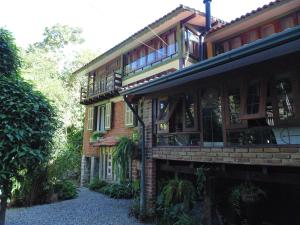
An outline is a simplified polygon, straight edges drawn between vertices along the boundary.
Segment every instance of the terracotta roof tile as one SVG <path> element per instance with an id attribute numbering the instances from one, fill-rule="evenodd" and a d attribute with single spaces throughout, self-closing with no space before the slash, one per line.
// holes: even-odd
<path id="1" fill-rule="evenodd" d="M 208 33 L 209 34 L 224 28 L 235 23 L 247 18 L 256 14 L 271 7 L 275 6 L 287 0 L 276 0 L 274 1 L 273 1 L 268 4 L 263 5 L 262 7 L 258 7 L 257 9 L 253 10 L 250 12 L 246 13 L 246 14 L 239 17 L 229 22 L 224 24 L 220 23 L 220 26 L 213 27 Z"/>

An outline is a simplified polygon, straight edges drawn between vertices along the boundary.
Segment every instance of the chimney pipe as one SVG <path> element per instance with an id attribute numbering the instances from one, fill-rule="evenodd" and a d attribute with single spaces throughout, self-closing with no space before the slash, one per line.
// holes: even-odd
<path id="1" fill-rule="evenodd" d="M 210 3 L 211 5 L 211 0 L 204 0 L 203 2 L 205 5 L 206 22 L 206 32 L 208 32 L 210 30 L 211 26 L 211 10 Z"/>

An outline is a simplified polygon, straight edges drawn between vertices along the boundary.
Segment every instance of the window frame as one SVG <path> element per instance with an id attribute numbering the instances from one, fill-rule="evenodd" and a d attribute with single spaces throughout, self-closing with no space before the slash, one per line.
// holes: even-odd
<path id="1" fill-rule="evenodd" d="M 111 123 L 112 125 L 112 119 L 113 107 L 113 103 L 111 102 L 109 102 L 105 104 L 105 111 L 104 115 L 105 114 L 104 124 L 104 128 L 107 132 L 107 130 L 111 130 L 112 126 Z"/>
<path id="2" fill-rule="evenodd" d="M 265 105 L 266 107 L 267 87 L 267 82 L 265 79 L 261 79 L 257 78 L 257 79 L 246 79 L 242 81 L 241 88 L 241 110 L 240 119 L 243 120 L 247 120 L 263 118 L 265 117 L 266 112 Z M 248 91 L 249 85 L 248 85 L 251 81 L 255 81 L 257 80 L 259 83 L 260 89 L 259 108 L 258 112 L 254 114 L 251 114 L 247 112 L 247 105 Z"/>
<path id="3" fill-rule="evenodd" d="M 236 129 L 245 128 L 249 125 L 248 124 L 247 120 L 241 120 L 242 104 L 242 82 L 240 79 L 239 81 L 233 84 L 225 83 L 224 88 L 224 96 L 223 94 L 224 100 L 223 98 L 224 105 L 223 110 L 224 108 L 224 115 L 226 127 L 226 129 Z M 241 121 L 241 123 L 239 124 L 232 124 L 230 121 L 230 117 L 229 98 L 229 92 L 231 87 L 236 88 L 238 88 L 240 92 L 240 113 L 239 117 Z"/>
<path id="4" fill-rule="evenodd" d="M 124 108 L 124 123 L 126 127 L 134 127 L 134 115 L 132 111 L 128 105 L 126 105 L 128 104 L 124 102 L 125 107 Z"/>
<path id="5" fill-rule="evenodd" d="M 184 95 L 184 100 L 182 106 L 183 113 L 182 116 L 183 132 L 195 131 L 199 131 L 199 127 L 198 125 L 199 121 L 198 116 L 198 103 L 199 103 L 197 91 L 196 93 L 191 93 L 187 92 L 183 94 L 186 95 L 188 94 L 192 96 L 194 100 L 194 127 L 192 128 L 187 128 L 186 125 L 185 115 L 186 111 L 186 100 Z"/>
<path id="6" fill-rule="evenodd" d="M 299 126 L 296 124 L 300 123 L 300 99 L 299 95 L 300 91 L 300 79 L 297 75 L 297 71 L 293 71 L 288 73 L 280 75 L 277 75 L 272 82 L 271 88 L 272 92 L 273 98 L 272 104 L 274 108 L 274 120 L 275 126 L 287 126 L 285 125 L 292 126 Z M 286 120 L 280 120 L 279 117 L 279 110 L 278 106 L 279 98 L 276 91 L 276 81 L 282 78 L 288 78 L 291 80 L 292 90 L 292 94 L 294 98 L 295 105 L 295 118 L 290 119 Z"/>
<path id="7" fill-rule="evenodd" d="M 88 107 L 87 110 L 87 118 L 88 116 L 87 121 L 87 130 L 92 131 L 94 127 L 94 107 Z"/>

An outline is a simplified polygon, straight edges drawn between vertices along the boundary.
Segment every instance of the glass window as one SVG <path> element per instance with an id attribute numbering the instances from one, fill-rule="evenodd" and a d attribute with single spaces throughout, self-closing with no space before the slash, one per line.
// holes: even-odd
<path id="1" fill-rule="evenodd" d="M 250 43 L 255 41 L 259 38 L 258 35 L 258 31 L 256 30 L 254 30 L 247 33 L 247 43 Z"/>
<path id="2" fill-rule="evenodd" d="M 157 47 L 156 56 L 158 60 L 166 57 L 166 47 L 165 43 L 161 40 L 158 40 L 157 43 Z"/>
<path id="3" fill-rule="evenodd" d="M 146 64 L 146 58 L 145 47 L 141 47 L 140 51 L 139 60 L 139 67 L 144 67 Z"/>
<path id="4" fill-rule="evenodd" d="M 169 123 L 168 119 L 169 109 L 169 103 L 168 98 L 163 98 L 158 100 L 158 131 L 163 132 L 167 132 L 168 130 Z"/>
<path id="5" fill-rule="evenodd" d="M 229 42 L 227 41 L 223 43 L 223 47 L 225 53 L 226 52 L 230 50 Z"/>
<path id="6" fill-rule="evenodd" d="M 229 118 L 230 124 L 239 124 L 241 123 L 240 116 L 241 111 L 240 108 L 241 104 L 240 99 L 240 88 L 232 88 L 228 90 L 228 100 Z"/>
<path id="7" fill-rule="evenodd" d="M 149 65 L 155 61 L 155 56 L 154 43 L 152 42 L 148 44 L 149 47 L 148 48 L 147 63 Z"/>
<path id="8" fill-rule="evenodd" d="M 93 107 L 91 107 L 87 109 L 88 113 L 87 112 L 88 116 L 87 114 L 88 118 L 88 128 L 86 129 L 91 130 L 93 130 L 93 117 L 94 111 Z"/>
<path id="9" fill-rule="evenodd" d="M 105 130 L 104 125 L 105 127 L 105 106 L 98 106 L 97 117 L 97 131 L 103 132 Z"/>
<path id="10" fill-rule="evenodd" d="M 125 106 L 125 126 L 133 126 L 134 124 L 134 116 L 132 111 L 129 106 L 125 103 L 124 102 Z"/>
<path id="11" fill-rule="evenodd" d="M 131 66 L 132 71 L 136 71 L 134 70 L 138 69 L 138 55 L 136 49 L 133 53 L 132 59 Z"/>
<path id="12" fill-rule="evenodd" d="M 167 39 L 167 45 L 168 43 L 167 52 L 167 56 L 171 56 L 171 55 L 175 54 L 176 50 L 175 37 L 175 32 L 170 32 L 172 33 L 168 34 Z"/>
<path id="13" fill-rule="evenodd" d="M 191 129 L 196 128 L 196 123 L 195 119 L 196 113 L 195 111 L 196 107 L 196 100 L 194 96 L 190 94 L 186 94 L 184 97 L 184 124 L 186 129 Z"/>
<path id="14" fill-rule="evenodd" d="M 275 28 L 273 24 L 269 24 L 264 26 L 261 28 L 261 34 L 263 38 L 266 37 L 267 37 L 275 33 Z"/>
<path id="15" fill-rule="evenodd" d="M 210 147 L 215 146 L 219 147 L 223 146 L 223 138 L 222 125 L 221 102 L 221 98 L 220 94 L 218 90 L 213 88 L 210 88 L 203 91 L 201 102 L 202 113 L 203 133 L 203 145 L 206 147 Z"/>
<path id="16" fill-rule="evenodd" d="M 128 53 L 126 57 L 126 64 L 127 64 L 125 68 L 127 74 L 131 72 L 132 70 L 131 66 L 132 58 L 132 54 L 130 53 Z"/>
<path id="17" fill-rule="evenodd" d="M 288 28 L 291 28 L 295 26 L 294 23 L 294 18 L 291 16 L 287 16 L 289 17 L 286 17 L 280 20 L 280 27 L 282 31 Z"/>
<path id="18" fill-rule="evenodd" d="M 237 38 L 233 38 L 231 41 L 231 49 L 233 49 L 241 47 L 242 43 L 241 41 L 241 37 L 235 37 Z"/>
<path id="19" fill-rule="evenodd" d="M 285 79 L 280 79 L 276 81 L 276 91 L 278 99 L 278 103 L 279 117 L 280 120 L 286 120 L 295 118 L 295 108 L 293 92 L 292 87 L 292 83 L 290 79 L 288 78 L 283 78 Z"/>
<path id="20" fill-rule="evenodd" d="M 246 100 L 247 106 L 247 114 L 255 114 L 259 113 L 260 98 L 261 94 L 261 89 L 260 82 L 258 81 L 251 81 L 248 86 L 247 93 L 247 102 Z"/>

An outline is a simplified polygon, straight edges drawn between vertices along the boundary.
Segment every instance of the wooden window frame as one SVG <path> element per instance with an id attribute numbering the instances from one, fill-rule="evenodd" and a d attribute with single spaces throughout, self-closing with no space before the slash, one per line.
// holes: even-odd
<path id="1" fill-rule="evenodd" d="M 130 108 L 126 103 L 124 103 L 125 107 L 124 108 L 124 123 L 126 127 L 133 127 L 134 125 L 134 117 L 133 113 Z"/>
<path id="2" fill-rule="evenodd" d="M 199 130 L 198 125 L 199 122 L 198 117 L 198 102 L 199 102 L 197 93 L 185 93 L 185 95 L 188 94 L 192 96 L 194 100 L 194 127 L 192 128 L 187 128 L 186 125 L 185 117 L 186 109 L 186 103 L 185 99 L 184 99 L 182 107 L 183 107 L 183 116 L 182 120 L 183 128 L 183 132 L 187 132 L 191 131 L 194 132 Z"/>
<path id="3" fill-rule="evenodd" d="M 170 106 L 169 97 L 159 97 L 157 100 L 157 118 L 156 122 L 157 128 L 157 132 L 158 134 L 163 133 L 169 133 L 169 127 L 170 129 L 169 125 L 170 111 Z M 165 120 L 161 119 L 160 107 L 159 106 L 160 102 L 164 100 L 166 100 L 168 103 L 168 107 L 167 105 L 168 110 L 167 115 Z M 159 124 L 161 123 L 166 123 L 167 125 L 167 129 L 165 130 L 160 130 L 159 128 Z"/>
<path id="4" fill-rule="evenodd" d="M 280 79 L 280 75 L 275 77 L 271 84 L 271 93 L 273 97 L 272 99 L 272 103 L 274 110 L 274 122 L 275 126 L 295 126 L 299 125 L 300 121 L 300 94 L 299 96 L 300 90 L 300 78 L 298 77 L 297 76 L 297 72 L 295 71 L 288 74 L 286 76 L 288 78 L 292 79 L 291 80 L 292 88 L 292 92 L 294 97 L 295 107 L 295 118 L 287 120 L 280 120 L 279 117 L 278 99 L 279 97 L 276 92 L 276 80 Z M 285 76 L 283 74 L 282 78 L 286 77 Z"/>
<path id="5" fill-rule="evenodd" d="M 113 103 L 111 102 L 107 103 L 105 105 L 105 115 L 104 124 L 105 122 L 104 129 L 107 130 L 111 130 L 112 126 L 111 124 L 112 124 L 113 107 Z"/>
<path id="6" fill-rule="evenodd" d="M 94 122 L 94 107 L 88 107 L 87 109 L 88 113 L 87 111 L 87 118 L 88 116 L 87 121 L 87 130 L 91 131 L 93 130 Z"/>
<path id="7" fill-rule="evenodd" d="M 266 109 L 265 111 L 267 92 L 267 82 L 265 79 L 253 79 L 254 82 L 256 80 L 259 82 L 260 90 L 261 94 L 260 92 L 259 108 L 258 113 L 252 114 L 247 113 L 247 101 L 248 93 L 247 95 L 248 89 L 248 85 L 249 81 L 253 81 L 252 80 L 246 79 L 242 81 L 241 90 L 241 112 L 240 119 L 243 120 L 247 120 L 263 118 L 266 116 Z"/>
<path id="8" fill-rule="evenodd" d="M 248 124 L 247 120 L 241 120 L 241 123 L 239 124 L 232 124 L 230 121 L 230 116 L 229 101 L 228 96 L 229 98 L 229 87 L 233 85 L 226 83 L 223 88 L 224 88 L 223 97 L 224 106 L 223 104 L 224 113 L 224 117 L 225 121 L 226 129 L 234 129 L 247 128 Z M 238 82 L 234 84 L 235 86 L 239 88 L 240 92 L 240 111 L 242 111 L 242 90 L 241 85 L 242 87 L 242 81 L 238 81 Z"/>

